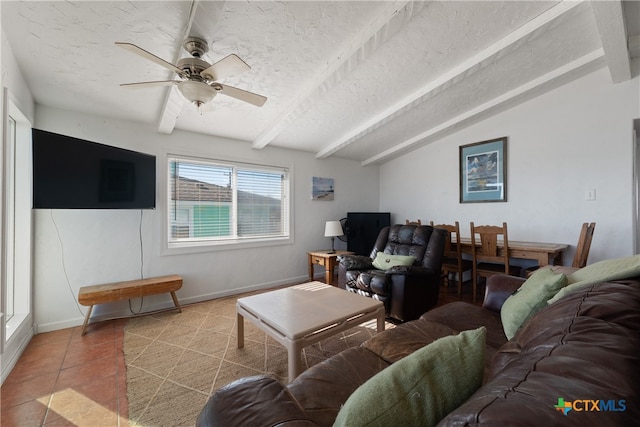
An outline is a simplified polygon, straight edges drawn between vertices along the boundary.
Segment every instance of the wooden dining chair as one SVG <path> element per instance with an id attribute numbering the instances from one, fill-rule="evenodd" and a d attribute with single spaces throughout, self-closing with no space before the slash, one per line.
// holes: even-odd
<path id="1" fill-rule="evenodd" d="M 581 230 L 572 265 L 572 267 L 577 268 L 582 268 L 586 266 L 592 240 L 595 228 L 595 222 L 590 223 L 583 223 L 581 229 Z"/>
<path id="2" fill-rule="evenodd" d="M 405 220 L 405 225 L 418 225 L 418 226 L 422 225 L 420 219 L 419 219 L 415 221 Z"/>
<path id="3" fill-rule="evenodd" d="M 582 225 L 573 260 L 572 267 L 577 268 L 582 268 L 586 266 L 593 236 L 595 228 L 595 222 L 589 223 L 584 222 Z M 526 269 L 526 276 L 530 277 L 540 266 L 534 266 Z"/>
<path id="4" fill-rule="evenodd" d="M 445 242 L 445 246 L 442 264 L 442 276 L 448 288 L 450 274 L 455 274 L 457 278 L 458 293 L 458 297 L 461 297 L 462 291 L 462 285 L 464 281 L 464 272 L 473 270 L 473 266 L 471 261 L 462 258 L 462 247 L 460 243 L 460 235 L 459 222 L 457 221 L 453 224 L 442 224 L 434 225 L 433 221 L 429 221 L 432 227 L 446 230 L 448 234 L 448 238 Z"/>
<path id="5" fill-rule="evenodd" d="M 471 221 L 470 225 L 471 231 L 472 266 L 473 294 L 473 301 L 476 302 L 478 276 L 487 277 L 497 274 L 519 275 L 520 269 L 509 264 L 509 251 L 507 225 L 505 221 L 501 226 L 494 226 L 490 225 L 476 226 Z M 501 246 L 504 250 L 499 250 Z"/>

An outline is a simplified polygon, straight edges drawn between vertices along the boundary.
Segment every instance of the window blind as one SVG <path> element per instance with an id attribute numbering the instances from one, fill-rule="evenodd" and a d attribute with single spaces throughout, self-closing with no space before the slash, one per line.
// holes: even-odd
<path id="1" fill-rule="evenodd" d="M 170 224 L 169 242 L 188 242 L 279 237 L 288 236 L 288 191 L 289 181 L 287 169 L 225 162 L 208 161 L 200 159 L 169 158 L 169 191 L 168 204 Z"/>

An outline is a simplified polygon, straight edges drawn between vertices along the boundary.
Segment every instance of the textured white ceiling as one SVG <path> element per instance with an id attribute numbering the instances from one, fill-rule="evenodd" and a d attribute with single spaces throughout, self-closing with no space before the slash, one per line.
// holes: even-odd
<path id="1" fill-rule="evenodd" d="M 638 74 L 638 58 L 626 46 L 636 45 L 640 28 L 640 10 L 635 3 L 614 1 L 604 3 L 521 1 L 441 1 L 435 2 L 371 1 L 139 1 L 23 2 L 1 1 L 2 29 L 38 104 L 152 124 L 161 132 L 182 129 L 246 141 L 258 149 L 269 145 L 313 152 L 320 158 L 332 155 L 359 160 L 364 165 L 382 162 L 567 81 L 597 67 L 609 65 L 615 83 Z M 211 63 L 235 52 L 252 67 L 250 71 L 227 79 L 222 83 L 268 96 L 268 102 L 261 108 L 221 95 L 214 98 L 212 111 L 202 114 L 182 99 L 175 87 L 132 89 L 120 88 L 119 83 L 174 79 L 173 72 L 113 45 L 115 41 L 130 42 L 172 63 L 188 55 L 181 47 L 185 36 L 197 36 L 207 40 L 210 50 L 204 59 Z"/>

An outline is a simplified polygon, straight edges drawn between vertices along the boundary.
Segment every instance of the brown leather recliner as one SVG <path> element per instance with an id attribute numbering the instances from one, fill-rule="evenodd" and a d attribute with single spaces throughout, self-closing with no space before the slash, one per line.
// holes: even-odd
<path id="1" fill-rule="evenodd" d="M 387 317 L 405 322 L 419 318 L 422 314 L 437 305 L 438 301 L 440 273 L 447 232 L 443 230 L 424 225 L 402 225 L 398 224 L 383 228 L 380 232 L 370 256 L 346 255 L 339 257 L 339 287 L 363 295 L 383 301 Z M 379 252 L 394 255 L 414 256 L 416 259 L 412 266 L 398 266 L 385 270 L 374 268 L 373 262 Z"/>

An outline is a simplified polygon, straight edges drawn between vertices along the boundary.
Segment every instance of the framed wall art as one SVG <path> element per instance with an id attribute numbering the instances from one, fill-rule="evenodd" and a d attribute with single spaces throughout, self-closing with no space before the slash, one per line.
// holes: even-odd
<path id="1" fill-rule="evenodd" d="M 460 195 L 460 203 L 497 202 L 507 202 L 507 178 L 506 174 L 507 152 L 507 136 L 495 139 L 459 146 Z"/>
<path id="2" fill-rule="evenodd" d="M 312 179 L 312 199 L 315 200 L 331 201 L 334 200 L 334 178 L 329 178 L 317 177 L 313 176 Z"/>

